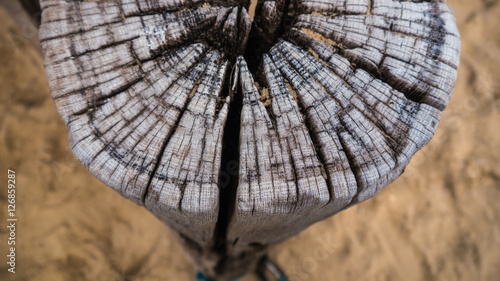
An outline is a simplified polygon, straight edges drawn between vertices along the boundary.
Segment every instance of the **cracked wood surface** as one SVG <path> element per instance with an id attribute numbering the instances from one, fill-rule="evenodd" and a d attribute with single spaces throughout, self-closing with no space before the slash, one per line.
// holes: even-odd
<path id="1" fill-rule="evenodd" d="M 75 1 L 41 0 L 42 20 L 40 37 L 48 80 L 56 107 L 69 129 L 70 144 L 74 153 L 93 175 L 123 196 L 148 209 L 172 229 L 204 273 L 212 277 L 237 275 L 268 247 L 292 236 L 314 223 L 373 196 L 401 174 L 413 155 L 430 141 L 453 90 L 460 51 L 460 41 L 452 10 L 442 1 L 336 0 L 271 0 L 258 2 L 253 28 L 247 12 L 249 1 L 129 0 L 113 1 Z"/>

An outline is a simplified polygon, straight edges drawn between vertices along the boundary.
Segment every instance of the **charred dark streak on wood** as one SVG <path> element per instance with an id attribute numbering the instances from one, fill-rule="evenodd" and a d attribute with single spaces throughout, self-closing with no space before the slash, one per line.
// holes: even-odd
<path id="1" fill-rule="evenodd" d="M 251 177 L 251 182 L 253 182 L 257 179 L 258 184 L 256 185 L 261 186 L 261 180 L 260 175 L 262 174 L 259 165 L 256 165 L 256 169 L 255 171 L 251 170 L 250 174 L 247 176 Z M 257 100 L 253 100 L 248 102 L 249 109 L 252 113 L 252 117 L 255 121 L 255 116 L 254 107 L 258 102 Z M 255 156 L 256 159 L 259 159 L 259 153 L 257 145 L 256 144 L 253 148 L 253 152 Z M 256 143 L 256 126 L 252 126 L 252 134 L 253 138 L 252 141 Z M 242 92 L 243 97 L 246 96 L 250 95 L 252 93 L 246 93 Z M 245 103 L 245 98 L 243 98 L 243 103 Z M 240 114 L 241 116 L 241 112 L 240 110 Z"/>
<path id="2" fill-rule="evenodd" d="M 427 52 L 427 56 L 428 56 L 434 59 L 438 58 L 442 52 L 442 47 L 445 43 L 444 36 L 447 34 L 444 28 L 445 24 L 444 20 L 440 17 L 443 12 L 439 7 L 439 3 L 433 2 L 431 7 L 430 14 L 432 18 L 431 25 L 431 31 L 429 37 L 430 41 L 434 43 L 429 45 Z"/>

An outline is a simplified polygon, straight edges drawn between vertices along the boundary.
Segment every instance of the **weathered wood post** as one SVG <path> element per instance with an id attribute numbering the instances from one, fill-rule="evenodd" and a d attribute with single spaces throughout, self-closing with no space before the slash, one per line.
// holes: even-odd
<path id="1" fill-rule="evenodd" d="M 40 34 L 48 80 L 56 107 L 69 130 L 70 145 L 75 155 L 93 175 L 123 196 L 148 209 L 170 228 L 203 273 L 211 278 L 225 278 L 240 275 L 271 246 L 291 237 L 312 224 L 373 196 L 401 174 L 412 156 L 431 139 L 451 95 L 456 77 L 460 48 L 459 36 L 451 9 L 443 1 L 351 0 L 271 0 L 259 2 L 253 25 L 247 11 L 249 0 L 125 0 L 85 1 L 41 0 L 42 18 Z"/>

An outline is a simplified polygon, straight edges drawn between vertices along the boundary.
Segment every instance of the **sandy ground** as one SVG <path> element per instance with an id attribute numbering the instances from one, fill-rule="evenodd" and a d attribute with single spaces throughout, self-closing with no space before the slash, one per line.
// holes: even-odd
<path id="1" fill-rule="evenodd" d="M 454 96 L 444 114 L 436 135 L 429 145 L 415 156 L 403 176 L 372 199 L 315 225 L 271 251 L 270 256 L 278 262 L 293 280 L 500 280 L 500 94 L 500 0 L 450 0 L 449 4 L 454 8 L 463 41 L 461 63 Z M 40 56 L 4 11 L 0 10 L 0 223 L 0 280 L 95 280 L 99 281 L 132 280 L 194 280 L 194 270 L 187 257 L 162 224 L 145 210 L 124 199 L 92 177 L 73 157 L 68 147 L 67 132 L 50 99 Z M 16 274 L 7 273 L 6 187 L 8 167 L 16 171 L 17 185 Z M 255 277 L 249 274 L 242 281 L 256 281 Z"/>

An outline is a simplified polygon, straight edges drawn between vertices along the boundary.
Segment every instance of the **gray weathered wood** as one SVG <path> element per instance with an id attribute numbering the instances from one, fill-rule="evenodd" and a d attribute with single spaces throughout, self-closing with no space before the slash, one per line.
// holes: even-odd
<path id="1" fill-rule="evenodd" d="M 442 1 L 348 0 L 271 0 L 258 2 L 253 29 L 246 9 L 250 1 L 131 0 L 99 1 L 42 0 L 42 24 L 40 33 L 47 75 L 56 107 L 69 129 L 70 143 L 74 153 L 93 175 L 125 197 L 147 208 L 170 228 L 203 272 L 210 277 L 235 276 L 243 271 L 270 246 L 291 237 L 312 224 L 373 196 L 401 174 L 413 155 L 431 140 L 453 90 L 460 51 L 460 40 L 451 9 Z"/>

